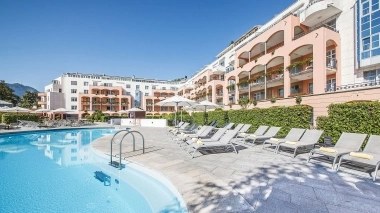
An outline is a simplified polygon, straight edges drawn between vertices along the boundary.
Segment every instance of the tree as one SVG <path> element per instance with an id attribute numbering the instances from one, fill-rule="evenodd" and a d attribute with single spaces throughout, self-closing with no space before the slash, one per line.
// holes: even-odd
<path id="1" fill-rule="evenodd" d="M 242 98 L 238 100 L 238 104 L 240 105 L 242 109 L 246 109 L 250 104 L 251 102 L 249 98 Z"/>
<path id="2" fill-rule="evenodd" d="M 0 80 L 0 100 L 1 100 L 5 101 L 10 102 L 15 106 L 19 102 L 20 98 L 16 95 L 14 94 L 14 90 L 7 86 L 4 80 Z"/>
<path id="3" fill-rule="evenodd" d="M 27 91 L 22 97 L 20 103 L 20 107 L 28 108 L 32 108 L 33 106 L 37 106 L 37 102 L 38 94 L 37 92 L 33 92 Z"/>

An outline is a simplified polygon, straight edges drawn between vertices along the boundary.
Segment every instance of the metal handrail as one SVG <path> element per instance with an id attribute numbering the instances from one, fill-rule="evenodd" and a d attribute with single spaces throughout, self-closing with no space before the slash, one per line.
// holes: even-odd
<path id="1" fill-rule="evenodd" d="M 119 165 L 119 170 L 121 170 L 122 166 L 121 162 L 122 144 L 124 138 L 129 134 L 131 134 L 133 139 L 133 151 L 135 151 L 135 137 L 134 133 L 138 134 L 142 137 L 143 147 L 143 155 L 145 152 L 145 140 L 143 135 L 138 131 L 121 130 L 115 134 L 114 135 L 111 140 L 110 145 L 110 163 L 112 166 L 112 156 L 113 158 L 112 151 L 112 147 L 113 141 L 116 136 L 117 135 L 122 132 L 126 132 L 120 141 Z"/>

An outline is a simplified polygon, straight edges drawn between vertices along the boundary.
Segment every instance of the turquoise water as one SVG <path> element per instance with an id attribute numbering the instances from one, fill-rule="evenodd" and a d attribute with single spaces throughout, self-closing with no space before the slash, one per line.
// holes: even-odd
<path id="1" fill-rule="evenodd" d="M 0 135 L 0 212 L 135 212 L 186 212 L 180 205 L 178 200 L 166 186 L 156 179 L 128 166 L 121 171 L 107 165 L 107 160 L 93 154 L 90 143 L 94 140 L 107 134 L 114 134 L 115 130 L 105 129 L 88 129 L 84 130 L 74 130 L 37 132 Z M 101 171 L 111 176 L 110 185 L 103 183 L 94 177 L 95 171 Z"/>

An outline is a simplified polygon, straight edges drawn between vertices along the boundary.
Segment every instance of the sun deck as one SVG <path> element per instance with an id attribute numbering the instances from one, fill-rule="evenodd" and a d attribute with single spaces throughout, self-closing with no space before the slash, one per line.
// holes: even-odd
<path id="1" fill-rule="evenodd" d="M 222 151 L 206 151 L 199 154 L 193 159 L 166 134 L 163 128 L 135 127 L 131 129 L 140 131 L 145 136 L 145 155 L 140 152 L 132 152 L 132 145 L 128 143 L 123 143 L 123 159 L 139 163 L 159 172 L 168 178 L 177 188 L 182 195 L 190 212 L 250 212 L 254 211 L 267 212 L 380 212 L 380 182 L 373 182 L 368 173 L 342 168 L 340 172 L 331 171 L 331 162 L 314 160 L 310 163 L 306 162 L 307 154 L 300 154 L 295 158 L 276 154 L 262 149 L 261 145 L 253 147 L 237 143 L 238 154 Z M 97 140 L 92 144 L 94 148 L 109 154 L 109 143 L 111 136 L 106 136 Z M 139 149 L 138 141 L 135 148 Z"/>

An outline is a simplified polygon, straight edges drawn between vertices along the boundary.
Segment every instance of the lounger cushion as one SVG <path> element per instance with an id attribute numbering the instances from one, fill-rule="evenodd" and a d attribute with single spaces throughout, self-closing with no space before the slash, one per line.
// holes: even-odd
<path id="1" fill-rule="evenodd" d="M 280 142 L 281 140 L 277 138 L 270 138 L 270 140 L 276 142 Z"/>
<path id="2" fill-rule="evenodd" d="M 350 153 L 349 155 L 353 157 L 356 157 L 365 159 L 372 160 L 373 158 L 373 156 L 369 154 L 358 152 L 350 152 Z"/>
<path id="3" fill-rule="evenodd" d="M 339 152 L 337 150 L 332 148 L 320 147 L 320 149 L 319 150 L 323 152 L 335 153 Z"/>
<path id="4" fill-rule="evenodd" d="M 284 143 L 292 145 L 297 145 L 299 143 L 297 142 L 287 141 Z"/>

